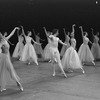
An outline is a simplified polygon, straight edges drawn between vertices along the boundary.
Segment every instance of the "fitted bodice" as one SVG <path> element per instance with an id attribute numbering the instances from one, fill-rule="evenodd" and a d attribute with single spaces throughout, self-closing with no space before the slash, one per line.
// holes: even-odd
<path id="1" fill-rule="evenodd" d="M 59 38 L 52 35 L 48 36 L 51 38 L 51 45 L 56 48 L 58 48 L 58 42 Z"/>
<path id="2" fill-rule="evenodd" d="M 89 40 L 89 38 L 85 36 L 83 36 L 83 42 L 84 44 L 88 44 Z"/>
<path id="3" fill-rule="evenodd" d="M 76 39 L 72 38 L 71 39 L 71 46 L 74 48 L 76 48 Z"/>
<path id="4" fill-rule="evenodd" d="M 31 43 L 32 38 L 28 36 L 26 36 L 25 39 L 26 39 L 26 43 Z"/>

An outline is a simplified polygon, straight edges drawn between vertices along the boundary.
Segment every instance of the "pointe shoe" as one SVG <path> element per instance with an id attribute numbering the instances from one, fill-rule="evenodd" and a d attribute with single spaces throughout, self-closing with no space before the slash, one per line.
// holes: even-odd
<path id="1" fill-rule="evenodd" d="M 92 62 L 94 66 L 95 66 L 95 62 Z"/>
<path id="2" fill-rule="evenodd" d="M 66 77 L 67 79 L 67 75 L 63 75 Z"/>
<path id="3" fill-rule="evenodd" d="M 53 73 L 53 76 L 55 76 L 55 73 Z"/>
<path id="4" fill-rule="evenodd" d="M 23 91 L 23 89 L 22 85 L 18 82 L 17 83 L 18 88 L 19 86 L 20 91 Z"/>
<path id="5" fill-rule="evenodd" d="M 83 75 L 85 72 L 86 71 L 82 71 Z"/>
<path id="6" fill-rule="evenodd" d="M 39 65 L 37 61 L 36 63 L 37 67 Z"/>

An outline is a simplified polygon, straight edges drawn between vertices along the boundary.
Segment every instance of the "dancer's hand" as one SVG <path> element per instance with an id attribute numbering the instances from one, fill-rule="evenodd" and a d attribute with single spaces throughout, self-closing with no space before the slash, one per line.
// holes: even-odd
<path id="1" fill-rule="evenodd" d="M 15 28 L 18 30 L 21 28 L 17 27 Z"/>
<path id="2" fill-rule="evenodd" d="M 73 24 L 73 27 L 77 25 L 75 24 Z"/>
<path id="3" fill-rule="evenodd" d="M 82 26 L 79 26 L 79 28 L 82 28 Z"/>

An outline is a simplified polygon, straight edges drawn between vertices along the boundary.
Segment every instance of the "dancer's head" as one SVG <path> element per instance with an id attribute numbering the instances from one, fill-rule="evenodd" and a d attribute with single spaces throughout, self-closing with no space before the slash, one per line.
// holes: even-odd
<path id="1" fill-rule="evenodd" d="M 88 36 L 88 33 L 86 32 L 84 32 L 84 36 Z"/>
<path id="2" fill-rule="evenodd" d="M 27 32 L 28 36 L 31 36 L 32 35 L 31 31 L 29 31 Z"/>
<path id="3" fill-rule="evenodd" d="M 59 34 L 59 33 L 58 29 L 53 29 L 53 34 L 54 36 L 58 36 Z"/>
<path id="4" fill-rule="evenodd" d="M 99 32 L 97 32 L 96 35 L 99 36 Z"/>
<path id="5" fill-rule="evenodd" d="M 74 38 L 75 34 L 72 32 L 70 36 L 72 37 L 70 38 Z"/>

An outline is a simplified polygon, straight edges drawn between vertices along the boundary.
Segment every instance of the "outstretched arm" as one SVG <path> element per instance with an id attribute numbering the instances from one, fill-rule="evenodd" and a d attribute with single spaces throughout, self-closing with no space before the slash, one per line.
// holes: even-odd
<path id="1" fill-rule="evenodd" d="M 9 33 L 11 34 L 6 37 L 7 40 L 11 38 L 11 36 L 15 33 L 16 29 L 19 29 L 19 27 L 15 27 L 11 33 Z"/>
<path id="2" fill-rule="evenodd" d="M 57 41 L 63 45 L 67 46 L 67 44 L 63 43 L 60 39 Z"/>
<path id="3" fill-rule="evenodd" d="M 41 45 L 42 44 L 38 43 L 36 41 L 35 42 L 33 38 L 31 38 L 33 42 L 37 44 L 37 45 Z"/>
<path id="4" fill-rule="evenodd" d="M 48 37 L 49 34 L 48 33 L 45 27 L 43 27 L 44 30 L 47 37 Z"/>
<path id="5" fill-rule="evenodd" d="M 22 35 L 23 33 L 24 37 L 26 37 L 25 32 L 23 26 L 21 26 L 22 30 Z"/>

